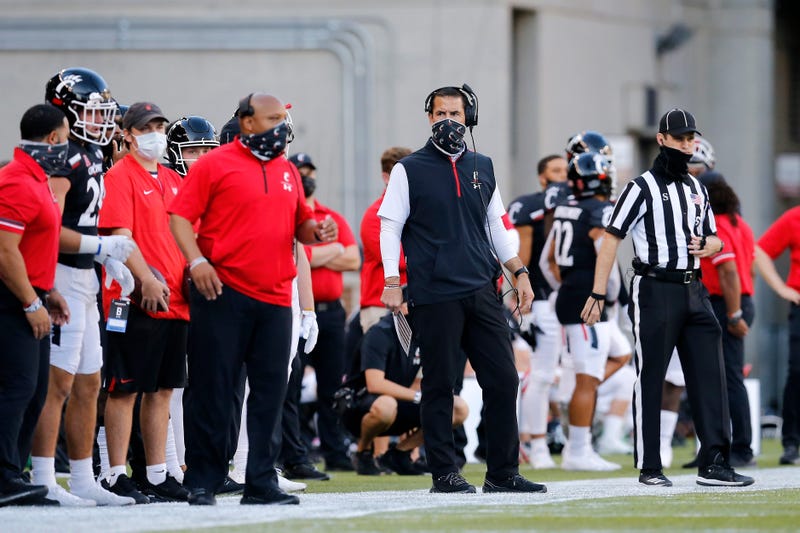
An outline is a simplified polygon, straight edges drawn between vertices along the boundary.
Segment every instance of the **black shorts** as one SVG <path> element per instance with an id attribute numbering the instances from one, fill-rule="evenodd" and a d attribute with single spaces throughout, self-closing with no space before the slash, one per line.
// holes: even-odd
<path id="1" fill-rule="evenodd" d="M 387 430 L 380 434 L 382 436 L 399 436 L 421 426 L 420 411 L 420 405 L 407 401 L 397 400 L 397 414 L 395 420 Z M 369 411 L 372 405 L 379 396 L 372 394 L 367 394 L 359 400 L 355 406 L 351 409 L 346 410 L 342 416 L 342 420 L 345 427 L 352 435 L 356 437 L 360 436 L 362 419 Z"/>
<path id="2" fill-rule="evenodd" d="M 188 322 L 174 319 L 158 319 L 152 318 L 134 304 L 131 304 L 125 333 L 107 332 L 104 387 L 109 392 L 155 392 L 160 389 L 180 388 L 185 386 L 187 374 L 186 363 Z"/>

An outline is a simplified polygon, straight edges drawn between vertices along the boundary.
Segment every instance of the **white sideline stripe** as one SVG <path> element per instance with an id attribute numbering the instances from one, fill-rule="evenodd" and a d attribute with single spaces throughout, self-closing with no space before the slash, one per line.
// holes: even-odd
<path id="1" fill-rule="evenodd" d="M 108 531 L 109 523 L 116 532 L 206 528 L 281 522 L 286 527 L 293 520 L 319 519 L 321 525 L 330 520 L 424 509 L 440 509 L 477 511 L 480 506 L 533 506 L 572 501 L 641 496 L 667 496 L 680 494 L 746 492 L 793 488 L 800 488 L 800 478 L 797 466 L 742 470 L 755 477 L 756 483 L 748 487 L 701 487 L 696 484 L 696 473 L 671 477 L 674 487 L 650 487 L 640 484 L 635 477 L 552 482 L 547 484 L 548 494 L 485 494 L 460 495 L 429 494 L 427 490 L 393 491 L 350 493 L 299 494 L 300 506 L 240 506 L 238 497 L 220 497 L 215 507 L 191 507 L 184 503 L 166 503 L 118 507 L 75 508 L 23 507 L 0 507 L 0 522 L 4 531 L 54 531 L 65 532 Z"/>

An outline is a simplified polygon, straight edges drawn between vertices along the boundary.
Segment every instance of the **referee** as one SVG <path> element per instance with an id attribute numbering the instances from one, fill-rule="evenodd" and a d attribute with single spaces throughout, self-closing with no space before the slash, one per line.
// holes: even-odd
<path id="1" fill-rule="evenodd" d="M 743 486 L 752 484 L 754 479 L 736 473 L 729 463 L 731 437 L 725 373 L 721 347 L 721 330 L 710 304 L 707 292 L 699 279 L 700 259 L 719 253 L 725 245 L 716 235 L 716 225 L 706 189 L 688 173 L 688 164 L 693 152 L 695 134 L 699 134 L 692 114 L 680 109 L 672 109 L 661 118 L 656 139 L 661 149 L 651 169 L 629 182 L 617 202 L 599 252 L 595 271 L 593 291 L 582 310 L 581 317 L 590 326 L 599 320 L 605 298 L 605 289 L 620 241 L 629 233 L 633 234 L 634 254 L 629 313 L 633 326 L 637 380 L 634 388 L 635 464 L 641 470 L 639 482 L 652 486 L 672 486 L 671 481 L 663 475 L 659 449 L 661 393 L 670 352 L 677 346 L 686 379 L 686 385 L 701 446 L 698 456 L 698 484 L 710 486 Z"/>

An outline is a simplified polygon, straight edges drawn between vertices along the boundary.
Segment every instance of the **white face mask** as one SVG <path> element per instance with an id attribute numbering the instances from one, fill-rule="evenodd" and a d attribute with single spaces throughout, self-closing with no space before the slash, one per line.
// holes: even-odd
<path id="1" fill-rule="evenodd" d="M 134 136 L 137 142 L 137 151 L 142 158 L 151 161 L 155 161 L 161 158 L 165 153 L 167 146 L 167 141 L 166 134 L 158 132 L 152 132 L 142 135 Z"/>

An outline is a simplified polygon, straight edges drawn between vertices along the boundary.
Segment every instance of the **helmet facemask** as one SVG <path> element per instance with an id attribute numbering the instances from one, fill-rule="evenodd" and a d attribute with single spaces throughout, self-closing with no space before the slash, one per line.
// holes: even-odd
<path id="1" fill-rule="evenodd" d="M 200 139 L 187 142 L 169 143 L 168 148 L 169 153 L 168 157 L 171 162 L 173 162 L 174 168 L 181 176 L 186 176 L 190 167 L 186 163 L 195 161 L 198 159 L 186 159 L 183 154 L 183 148 L 202 147 L 209 147 L 214 148 L 220 146 L 220 142 L 215 139 Z"/>
<path id="2" fill-rule="evenodd" d="M 79 139 L 102 146 L 108 145 L 114 136 L 116 126 L 115 119 L 118 105 L 106 95 L 99 93 L 91 93 L 87 102 L 76 100 L 69 104 L 68 109 L 72 114 L 71 121 L 71 133 Z"/>

